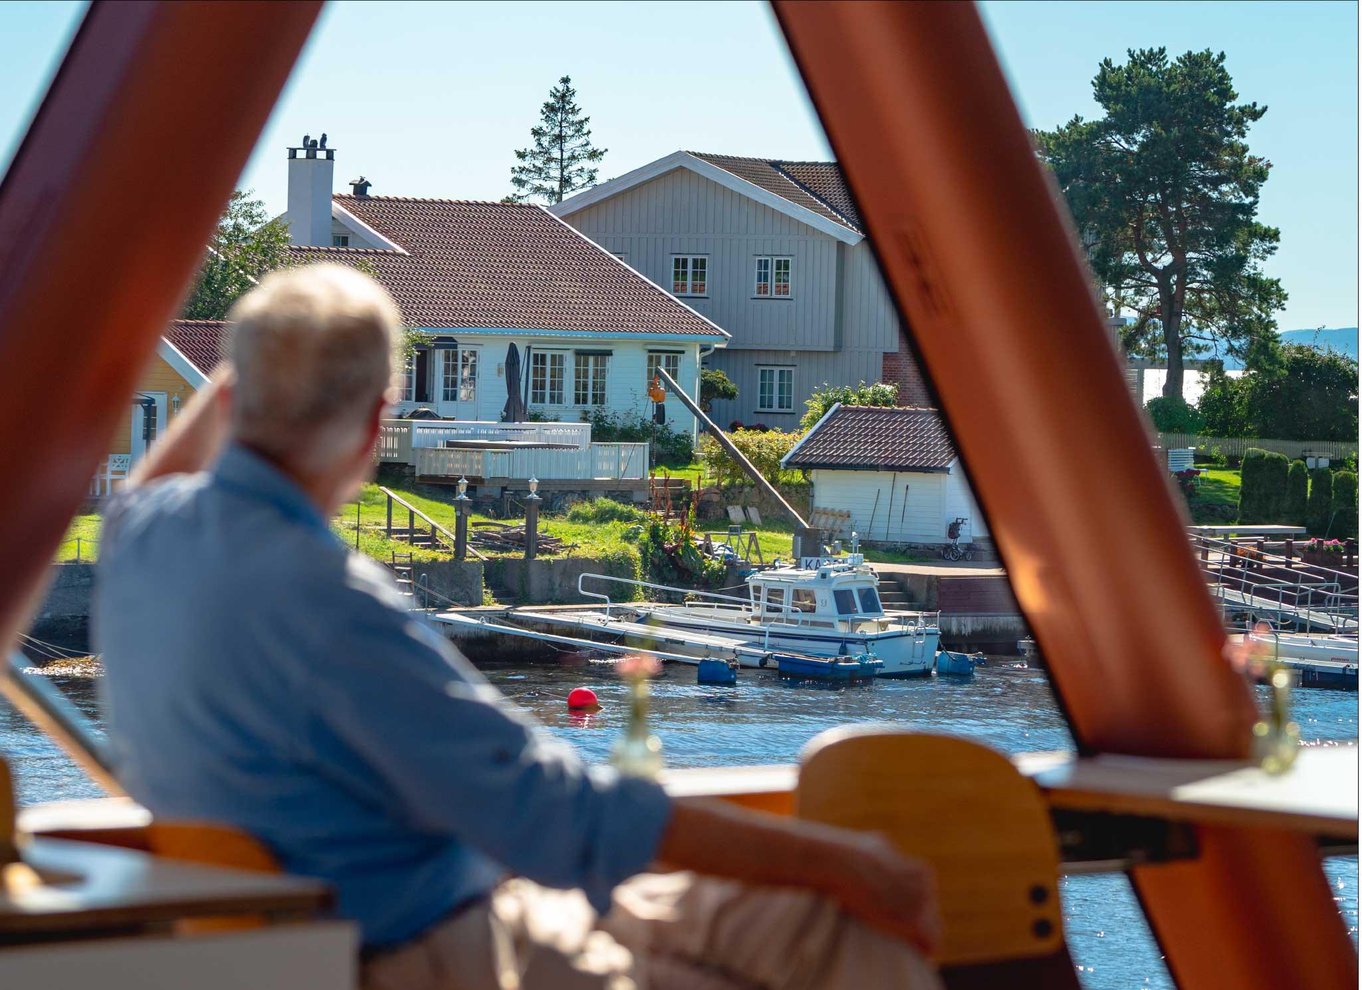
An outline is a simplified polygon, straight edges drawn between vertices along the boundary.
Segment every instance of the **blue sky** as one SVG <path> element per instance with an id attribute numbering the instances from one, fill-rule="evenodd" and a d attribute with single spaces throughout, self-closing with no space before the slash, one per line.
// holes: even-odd
<path id="1" fill-rule="evenodd" d="M 828 157 L 826 144 L 768 10 L 759 3 L 487 4 L 341 3 L 329 5 L 241 180 L 278 212 L 285 207 L 285 146 L 326 130 L 338 152 L 337 183 L 365 173 L 377 193 L 495 200 L 508 192 L 513 149 L 524 146 L 548 89 L 561 74 L 571 74 L 605 156 L 600 177 L 617 175 L 680 148 L 798 159 Z M 1138 46 L 1224 50 L 1241 98 L 1268 105 L 1269 112 L 1250 134 L 1251 147 L 1275 165 L 1262 197 L 1261 219 L 1282 229 L 1282 244 L 1268 271 L 1282 279 L 1291 297 L 1279 321 L 1282 328 L 1357 325 L 1358 9 L 1355 3 L 1022 2 L 984 2 L 981 7 L 1027 121 L 1048 128 L 1077 114 L 1095 115 L 1090 83 L 1099 61 Z M 11 95 L 0 107 L 0 162 L 7 162 L 81 12 L 83 3 L 0 3 L 0 90 Z"/>

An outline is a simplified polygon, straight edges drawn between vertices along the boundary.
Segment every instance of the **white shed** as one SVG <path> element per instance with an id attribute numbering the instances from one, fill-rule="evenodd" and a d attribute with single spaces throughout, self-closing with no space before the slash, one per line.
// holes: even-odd
<path id="1" fill-rule="evenodd" d="M 935 410 L 920 408 L 856 407 L 836 404 L 782 460 L 784 467 L 807 469 L 812 475 L 814 508 L 849 512 L 850 525 L 863 539 L 896 543 L 940 544 L 948 542 L 948 527 L 957 517 L 966 520 L 959 537 L 962 544 L 989 534 L 966 481 L 950 436 Z"/>

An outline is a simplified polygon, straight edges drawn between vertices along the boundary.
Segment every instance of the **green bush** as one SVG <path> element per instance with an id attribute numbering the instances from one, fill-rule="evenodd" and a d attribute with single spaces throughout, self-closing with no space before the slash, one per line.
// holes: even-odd
<path id="1" fill-rule="evenodd" d="M 896 405 L 898 400 L 898 385 L 886 383 L 868 384 L 862 380 L 855 386 L 835 386 L 825 383 L 806 400 L 806 412 L 800 421 L 800 430 L 805 431 L 810 430 L 835 403 L 846 405 L 891 407 Z"/>
<path id="2" fill-rule="evenodd" d="M 635 507 L 604 497 L 600 497 L 573 505 L 565 515 L 568 520 L 576 523 L 599 524 L 615 522 L 640 523 L 647 519 L 647 514 Z"/>
<path id="3" fill-rule="evenodd" d="M 1311 534 L 1323 536 L 1328 528 L 1333 499 L 1333 473 L 1328 467 L 1311 469 L 1306 525 Z"/>
<path id="4" fill-rule="evenodd" d="M 1324 535 L 1338 539 L 1355 539 L 1358 534 L 1358 476 L 1354 473 L 1345 471 L 1335 474 L 1333 481 L 1331 520 Z"/>
<path id="5" fill-rule="evenodd" d="M 1275 523 L 1285 509 L 1287 484 L 1288 462 L 1284 455 L 1256 448 L 1250 448 L 1245 455 L 1242 468 L 1238 522 L 1246 524 Z"/>
<path id="6" fill-rule="evenodd" d="M 690 434 L 678 432 L 665 424 L 658 424 L 642 417 L 630 417 L 612 412 L 601 406 L 583 414 L 583 420 L 590 423 L 593 442 L 637 443 L 648 442 L 654 465 L 670 467 L 685 467 L 694 460 L 694 444 Z"/>
<path id="7" fill-rule="evenodd" d="M 728 434 L 730 440 L 765 478 L 776 485 L 781 479 L 780 461 L 800 439 L 803 434 L 770 430 L 737 429 Z M 711 435 L 705 434 L 700 441 L 700 457 L 717 476 L 720 487 L 748 483 L 749 479 L 736 460 L 731 457 Z"/>
<path id="8" fill-rule="evenodd" d="M 723 371 L 716 369 L 704 369 L 701 373 L 700 406 L 703 411 L 708 412 L 713 402 L 717 400 L 731 400 L 737 398 L 738 394 L 737 386 Z"/>
<path id="9" fill-rule="evenodd" d="M 1146 409 L 1156 429 L 1163 433 L 1198 434 L 1203 426 L 1202 417 L 1194 407 L 1178 396 L 1160 396 L 1146 402 Z"/>
<path id="10" fill-rule="evenodd" d="M 1309 485 L 1308 470 L 1304 461 L 1299 459 L 1290 462 L 1287 477 L 1286 498 L 1280 522 L 1291 525 L 1305 525 L 1309 517 L 1308 502 L 1308 493 Z"/>

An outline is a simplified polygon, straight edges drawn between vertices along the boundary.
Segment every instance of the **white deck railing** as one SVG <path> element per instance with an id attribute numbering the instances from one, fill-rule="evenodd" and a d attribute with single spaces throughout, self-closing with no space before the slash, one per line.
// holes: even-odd
<path id="1" fill-rule="evenodd" d="M 467 478 L 472 479 L 499 478 L 526 479 L 533 477 L 543 481 L 581 480 L 644 481 L 648 476 L 648 443 L 593 443 L 577 449 L 529 449 L 504 451 L 454 448 L 417 447 L 413 451 L 417 477 Z"/>
<path id="2" fill-rule="evenodd" d="M 444 447 L 447 440 L 479 441 L 496 440 L 555 444 L 584 448 L 591 444 L 590 424 L 555 422 L 502 423 L 478 421 L 407 420 L 384 420 L 378 446 L 379 460 L 413 464 L 412 449 Z"/>

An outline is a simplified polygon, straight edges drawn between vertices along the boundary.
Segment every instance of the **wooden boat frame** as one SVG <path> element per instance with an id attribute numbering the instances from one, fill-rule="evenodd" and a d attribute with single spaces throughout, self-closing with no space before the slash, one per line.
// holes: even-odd
<path id="1" fill-rule="evenodd" d="M 898 308 L 913 331 L 908 341 L 936 394 L 1082 755 L 1111 754 L 1168 762 L 1246 758 L 1255 712 L 1247 685 L 1221 658 L 1223 630 L 1186 542 L 1183 515 L 1150 449 L 1148 432 L 1122 381 L 1120 364 L 1058 195 L 1038 162 L 976 9 L 966 3 L 807 3 L 775 0 L 775 12 L 841 163 Z M 231 189 L 321 8 L 318 1 L 216 4 L 94 1 L 0 189 L 0 409 L 28 427 L 28 443 L 0 448 L 11 510 L 0 537 L 0 642 L 11 645 L 36 608 L 47 566 L 162 329 L 174 313 Z M 1197 855 L 1169 866 L 1134 866 L 1130 874 L 1179 987 L 1316 988 L 1354 985 L 1357 958 L 1321 870 L 1314 835 L 1287 815 L 1193 817 Z M 1075 447 L 1089 458 L 1083 474 L 1049 468 Z M 60 376 L 64 402 L 53 407 L 40 390 Z M 1120 805 L 1117 786 L 1094 797 L 1097 808 Z"/>

